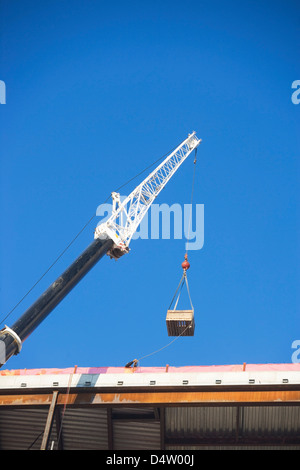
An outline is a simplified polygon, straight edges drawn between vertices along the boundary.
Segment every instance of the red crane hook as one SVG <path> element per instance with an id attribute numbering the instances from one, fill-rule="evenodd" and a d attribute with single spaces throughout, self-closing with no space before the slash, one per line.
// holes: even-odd
<path id="1" fill-rule="evenodd" d="M 184 271 L 186 272 L 190 267 L 190 263 L 188 261 L 188 256 L 186 252 L 185 256 L 185 260 L 184 260 L 181 265 Z"/>

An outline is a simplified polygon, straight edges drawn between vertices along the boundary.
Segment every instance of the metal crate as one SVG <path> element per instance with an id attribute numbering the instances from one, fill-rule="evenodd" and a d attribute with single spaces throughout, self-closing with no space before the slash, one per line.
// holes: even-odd
<path id="1" fill-rule="evenodd" d="M 194 317 L 194 310 L 167 310 L 166 322 L 167 326 L 168 336 L 193 336 L 195 328 Z"/>

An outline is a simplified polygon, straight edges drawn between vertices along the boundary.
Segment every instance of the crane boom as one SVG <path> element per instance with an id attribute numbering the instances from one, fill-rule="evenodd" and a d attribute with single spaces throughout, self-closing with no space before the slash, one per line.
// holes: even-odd
<path id="1" fill-rule="evenodd" d="M 63 299 L 72 289 L 106 253 L 116 259 L 129 251 L 129 244 L 134 233 L 154 200 L 179 167 L 188 156 L 201 142 L 193 131 L 172 153 L 121 203 L 119 193 L 113 193 L 113 209 L 111 217 L 104 223 L 96 227 L 93 241 L 84 251 L 46 290 L 25 312 L 11 327 L 5 326 L 0 332 L 0 368 L 12 356 L 19 353 L 22 347 L 22 343 Z"/>
<path id="2" fill-rule="evenodd" d="M 121 204 L 120 193 L 112 192 L 113 206 L 112 214 L 106 222 L 96 227 L 94 238 L 106 238 L 107 236 L 115 242 L 108 254 L 116 259 L 129 251 L 129 244 L 134 233 L 157 196 L 191 152 L 197 148 L 201 141 L 196 137 L 196 133 L 193 132 L 151 173 L 132 191 Z"/>

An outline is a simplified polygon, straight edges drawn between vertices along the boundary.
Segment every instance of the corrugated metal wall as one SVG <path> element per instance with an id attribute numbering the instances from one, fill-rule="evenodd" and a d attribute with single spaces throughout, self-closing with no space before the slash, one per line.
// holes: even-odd
<path id="1" fill-rule="evenodd" d="M 229 437 L 235 433 L 236 425 L 236 407 L 176 407 L 174 408 L 167 408 L 165 415 L 166 436 L 169 438 L 178 437 L 182 437 L 186 438 L 191 437 L 212 437 L 216 436 L 220 437 L 224 436 Z"/>
<path id="2" fill-rule="evenodd" d="M 243 435 L 247 437 L 256 436 L 263 436 L 284 437 L 300 435 L 300 406 L 254 406 L 248 407 L 246 406 L 241 408 L 240 419 L 240 427 Z"/>
<path id="3" fill-rule="evenodd" d="M 48 446 L 57 449 L 57 436 L 61 426 L 62 446 L 64 450 L 97 449 L 108 449 L 110 445 L 116 450 L 160 449 L 162 438 L 166 443 L 165 448 L 170 450 L 217 449 L 250 449 L 285 448 L 286 439 L 300 439 L 300 405 L 280 405 L 261 406 L 167 406 L 163 408 L 145 407 L 89 407 L 79 408 L 68 406 L 63 419 L 62 408 L 57 409 Z M 48 406 L 42 409 L 2 408 L 0 410 L 0 449 L 15 450 L 30 449 L 35 450 L 40 448 L 48 412 Z M 300 449 L 300 445 L 289 445 L 289 449 Z M 241 439 L 242 446 L 233 445 Z M 215 445 L 210 445 L 215 441 Z"/>
<path id="4" fill-rule="evenodd" d="M 106 408 L 78 408 L 74 409 L 70 408 L 66 408 L 65 414 L 62 423 L 62 448 L 70 450 L 87 450 L 91 449 L 104 450 L 108 448 L 108 440 L 107 413 Z M 51 437 L 57 445 L 57 439 L 54 428 L 52 431 Z"/>
<path id="5" fill-rule="evenodd" d="M 40 448 L 48 411 L 47 409 L 0 409 L 0 449 L 11 450 L 28 450 L 30 449 L 35 450 Z"/>

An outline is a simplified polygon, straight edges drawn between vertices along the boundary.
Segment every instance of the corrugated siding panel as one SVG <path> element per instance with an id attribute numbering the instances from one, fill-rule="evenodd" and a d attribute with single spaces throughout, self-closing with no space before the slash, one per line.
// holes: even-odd
<path id="1" fill-rule="evenodd" d="M 113 430 L 114 450 L 143 450 L 160 449 L 160 422 L 147 420 L 140 422 L 138 421 L 116 420 L 113 423 Z"/>
<path id="2" fill-rule="evenodd" d="M 45 425 L 48 413 L 47 409 L 0 409 L 0 450 L 25 450 L 29 449 L 36 450 L 40 449 L 42 439 Z"/>
<path id="3" fill-rule="evenodd" d="M 108 448 L 107 433 L 107 410 L 102 408 L 89 408 L 75 409 L 67 408 L 65 414 L 62 424 L 62 437 L 64 450 L 104 450 Z"/>
<path id="4" fill-rule="evenodd" d="M 166 437 L 203 437 L 230 436 L 234 434 L 236 427 L 236 414 L 237 412 L 235 407 L 171 407 L 166 409 L 165 417 L 166 429 Z"/>
<path id="5" fill-rule="evenodd" d="M 246 437 L 254 435 L 257 436 L 264 436 L 272 434 L 274 437 L 287 436 L 299 436 L 300 432 L 300 406 L 267 406 L 263 407 L 259 406 L 252 406 L 250 407 L 243 407 L 241 410 L 240 426 L 242 435 Z"/>
<path id="6" fill-rule="evenodd" d="M 278 405 L 230 406 L 173 406 L 165 408 L 165 437 L 169 440 L 167 450 L 245 449 L 300 449 L 299 443 L 300 429 L 300 405 L 284 405 L 279 403 Z M 154 407 L 122 406 L 111 408 L 113 442 L 115 450 L 160 450 L 160 410 Z M 62 442 L 64 450 L 104 450 L 108 448 L 107 406 L 97 407 L 74 408 L 67 406 L 65 416 L 62 423 Z M 49 409 L 47 405 L 44 409 L 0 407 L 0 450 L 39 450 Z M 55 414 L 49 447 L 57 448 L 56 414 Z M 62 406 L 55 408 L 61 419 Z M 292 445 L 286 446 L 289 438 Z M 239 441 L 243 446 L 235 446 Z"/>

